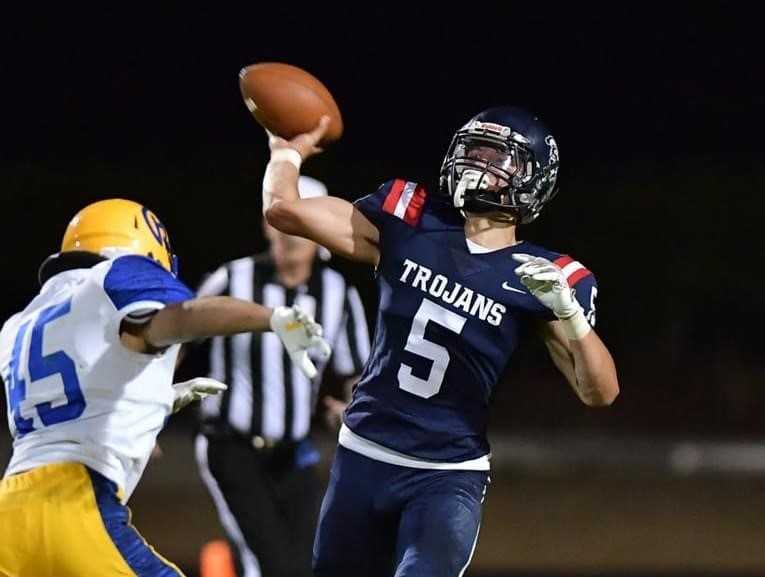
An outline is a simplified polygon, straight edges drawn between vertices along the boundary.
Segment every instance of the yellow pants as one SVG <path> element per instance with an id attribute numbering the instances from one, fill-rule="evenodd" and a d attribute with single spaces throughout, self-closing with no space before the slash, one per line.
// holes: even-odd
<path id="1" fill-rule="evenodd" d="M 61 463 L 41 467 L 2 479 L 0 483 L 0 577 L 104 577 L 119 576 L 142 577 L 183 577 L 180 570 L 157 555 L 130 524 L 130 511 L 120 502 L 116 485 L 101 475 L 77 463 Z"/>

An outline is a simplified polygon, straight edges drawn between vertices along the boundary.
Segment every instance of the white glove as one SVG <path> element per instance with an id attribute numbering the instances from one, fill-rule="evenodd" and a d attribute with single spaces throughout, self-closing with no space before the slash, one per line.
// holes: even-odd
<path id="1" fill-rule="evenodd" d="M 547 259 L 526 254 L 513 254 L 512 258 L 522 264 L 513 271 L 520 277 L 520 282 L 528 289 L 530 293 L 553 312 L 563 323 L 563 327 L 569 339 L 580 339 L 592 330 L 584 315 L 583 309 L 574 296 L 574 292 L 568 284 L 561 268 Z"/>
<path id="2" fill-rule="evenodd" d="M 326 360 L 331 355 L 331 347 L 322 336 L 323 330 L 320 324 L 316 323 L 314 319 L 297 305 L 290 307 L 278 307 L 274 310 L 270 320 L 270 325 L 272 329 L 280 338 L 292 361 L 303 373 L 307 378 L 312 379 L 317 375 L 317 369 L 308 354 L 308 349 L 315 348 L 322 360 Z"/>
<path id="3" fill-rule="evenodd" d="M 173 384 L 174 394 L 173 413 L 176 413 L 192 402 L 200 400 L 208 396 L 221 393 L 227 389 L 227 385 L 214 379 L 202 377 L 198 377 L 187 381 Z"/>

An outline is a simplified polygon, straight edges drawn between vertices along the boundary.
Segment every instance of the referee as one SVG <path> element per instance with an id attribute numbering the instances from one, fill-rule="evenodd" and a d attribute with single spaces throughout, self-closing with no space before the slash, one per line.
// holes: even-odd
<path id="1" fill-rule="evenodd" d="M 195 448 L 201 476 L 211 494 L 232 547 L 240 577 L 288 577 L 311 576 L 311 554 L 321 490 L 315 466 L 320 457 L 309 439 L 311 418 L 324 365 L 315 358 L 319 374 L 312 383 L 294 367 L 278 338 L 270 333 L 213 338 L 210 353 L 210 376 L 230 385 L 225 394 L 209 398 L 201 406 L 201 425 Z M 358 376 L 369 353 L 370 343 L 364 310 L 357 290 L 316 256 L 319 249 L 312 241 L 283 234 L 264 223 L 269 249 L 265 253 L 225 263 L 208 277 L 198 291 L 199 296 L 226 295 L 254 301 L 270 307 L 298 304 L 324 326 L 325 337 L 334 349 L 331 361 L 335 373 L 350 380 Z M 326 187 L 319 181 L 301 176 L 299 190 L 302 197 L 326 195 Z"/>

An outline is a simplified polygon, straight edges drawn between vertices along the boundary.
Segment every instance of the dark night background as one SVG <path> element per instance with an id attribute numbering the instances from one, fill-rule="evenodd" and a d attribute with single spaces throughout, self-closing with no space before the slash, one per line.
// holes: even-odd
<path id="1" fill-rule="evenodd" d="M 536 223 L 521 229 L 519 236 L 577 257 L 599 277 L 598 331 L 616 358 L 623 393 L 611 409 L 599 412 L 582 407 L 533 342 L 524 347 L 506 385 L 498 388 L 494 410 L 495 429 L 514 431 L 595 431 L 607 435 L 686 436 L 723 439 L 755 439 L 765 434 L 765 370 L 761 327 L 764 316 L 762 128 L 763 83 L 761 25 L 755 16 L 720 6 L 703 12 L 625 4 L 614 12 L 510 4 L 462 3 L 450 8 L 313 7 L 309 9 L 260 7 L 244 11 L 104 11 L 97 14 L 6 14 L 0 22 L 0 193 L 3 203 L 0 263 L 4 275 L 2 317 L 22 308 L 36 290 L 36 266 L 57 247 L 69 218 L 87 202 L 118 195 L 148 204 L 165 222 L 181 260 L 181 276 L 192 286 L 218 263 L 260 249 L 260 182 L 267 158 L 266 139 L 241 102 L 236 79 L 240 67 L 259 61 L 283 61 L 306 68 L 328 85 L 344 116 L 346 130 L 342 141 L 305 166 L 305 172 L 323 179 L 333 193 L 354 200 L 393 176 L 433 183 L 452 133 L 472 115 L 494 104 L 517 104 L 537 111 L 552 129 L 561 148 L 561 191 Z M 371 291 L 369 273 L 341 264 Z"/>

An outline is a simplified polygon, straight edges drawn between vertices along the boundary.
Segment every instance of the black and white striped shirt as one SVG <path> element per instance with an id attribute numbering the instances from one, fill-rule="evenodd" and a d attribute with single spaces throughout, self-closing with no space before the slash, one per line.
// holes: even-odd
<path id="1" fill-rule="evenodd" d="M 204 426 L 231 430 L 244 436 L 260 436 L 271 441 L 298 441 L 307 436 L 321 376 L 326 364 L 314 358 L 319 373 L 312 383 L 294 366 L 275 333 L 242 333 L 229 337 L 216 337 L 212 339 L 210 354 L 210 376 L 229 385 L 228 390 L 222 395 L 208 397 L 202 404 L 201 412 Z M 369 335 L 363 306 L 356 288 L 347 284 L 342 275 L 317 258 L 311 276 L 304 285 L 289 289 L 279 283 L 274 265 L 269 255 L 265 253 L 228 262 L 209 275 L 199 289 L 198 296 L 226 295 L 260 303 L 269 307 L 297 304 L 316 318 L 323 326 L 325 337 L 333 348 L 332 362 L 334 371 L 340 376 L 352 376 L 360 373 L 370 351 Z"/>

